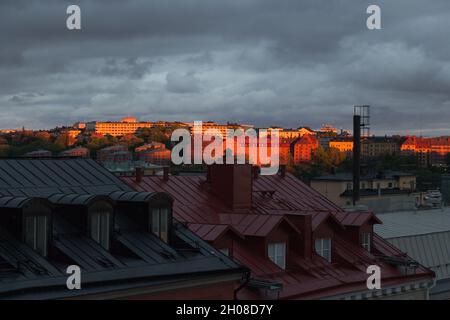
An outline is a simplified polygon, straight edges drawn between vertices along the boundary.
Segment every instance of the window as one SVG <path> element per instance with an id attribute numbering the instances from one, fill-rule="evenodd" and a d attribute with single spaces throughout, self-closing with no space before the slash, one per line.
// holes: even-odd
<path id="1" fill-rule="evenodd" d="M 110 212 L 95 212 L 91 214 L 90 233 L 92 239 L 98 243 L 107 250 L 109 250 L 110 240 Z"/>
<path id="2" fill-rule="evenodd" d="M 365 249 L 370 252 L 371 248 L 371 233 L 361 233 L 360 236 L 360 240 L 361 246 Z"/>
<path id="3" fill-rule="evenodd" d="M 348 190 L 352 190 L 352 183 L 347 183 L 346 189 Z"/>
<path id="4" fill-rule="evenodd" d="M 168 242 L 169 214 L 169 209 L 167 208 L 153 208 L 151 212 L 150 227 L 151 232 L 165 242 Z"/>
<path id="5" fill-rule="evenodd" d="M 325 259 L 329 262 L 331 262 L 331 239 L 329 238 L 319 238 L 315 240 L 315 249 L 316 253 L 323 257 Z"/>
<path id="6" fill-rule="evenodd" d="M 224 249 L 219 249 L 220 252 L 227 256 L 229 256 L 229 249 L 227 248 L 222 248 Z"/>
<path id="7" fill-rule="evenodd" d="M 25 243 L 36 251 L 43 256 L 47 256 L 47 243 L 48 239 L 47 216 L 29 216 L 25 218 Z"/>
<path id="8" fill-rule="evenodd" d="M 280 267 L 280 268 L 285 269 L 286 265 L 286 243 L 282 242 L 283 243 L 272 243 L 268 245 L 268 256 L 270 260 Z"/>

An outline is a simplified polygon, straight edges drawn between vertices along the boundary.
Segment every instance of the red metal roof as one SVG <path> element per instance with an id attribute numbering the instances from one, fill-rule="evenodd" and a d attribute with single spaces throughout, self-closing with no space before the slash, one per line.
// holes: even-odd
<path id="1" fill-rule="evenodd" d="M 252 207 L 247 209 L 233 211 L 211 192 L 211 187 L 204 176 L 171 176 L 168 181 L 158 176 L 145 176 L 141 183 L 137 184 L 133 177 L 122 177 L 123 181 L 138 191 L 162 191 L 171 194 L 174 199 L 174 218 L 186 224 L 204 240 L 213 241 L 230 230 L 240 235 L 243 240 L 233 241 L 232 259 L 252 270 L 252 276 L 282 283 L 284 288 L 278 297 L 291 299 L 302 298 L 317 298 L 367 289 L 366 284 L 367 277 L 366 267 L 374 263 L 382 268 L 382 283 L 400 284 L 418 279 L 431 279 L 434 273 L 423 267 L 416 269 L 415 274 L 405 276 L 395 267 L 379 259 L 357 244 L 353 244 L 343 236 L 344 226 L 360 226 L 368 222 L 373 223 L 380 222 L 370 213 L 346 212 L 342 209 L 290 174 L 285 175 L 261 176 L 253 180 Z M 312 214 L 312 229 L 314 230 L 327 221 L 332 221 L 337 227 L 333 240 L 333 254 L 336 259 L 331 263 L 314 253 L 312 258 L 305 258 L 295 251 L 290 250 L 288 256 L 289 269 L 283 270 L 273 263 L 265 256 L 248 247 L 245 238 L 249 236 L 259 236 L 264 237 L 284 221 L 293 228 L 293 232 L 299 232 L 291 221 L 291 216 Z M 372 245 L 375 252 L 389 256 L 402 257 L 407 256 L 375 234 Z M 259 295 L 257 290 L 244 289 L 240 291 L 239 298 L 264 298 L 264 294 Z"/>
<path id="2" fill-rule="evenodd" d="M 341 223 L 346 226 L 361 226 L 366 223 L 371 219 L 372 223 L 378 224 L 382 224 L 381 220 L 378 219 L 373 213 L 369 212 L 340 212 L 335 214 L 336 217 L 340 222 Z"/>

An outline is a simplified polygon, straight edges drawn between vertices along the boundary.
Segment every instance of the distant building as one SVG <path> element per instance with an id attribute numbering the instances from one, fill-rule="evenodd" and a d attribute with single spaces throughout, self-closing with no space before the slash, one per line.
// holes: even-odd
<path id="1" fill-rule="evenodd" d="M 415 155 L 418 157 L 419 165 L 422 167 L 428 167 L 429 165 L 436 166 L 446 166 L 448 165 L 447 161 L 450 153 L 450 137 L 446 137 L 424 138 L 420 137 L 410 136 L 405 140 L 401 146 L 401 153 L 408 155 Z"/>
<path id="2" fill-rule="evenodd" d="M 330 146 L 329 146 L 331 141 L 335 138 L 331 136 L 318 136 L 317 138 L 321 147 L 325 150 L 329 150 Z"/>
<path id="3" fill-rule="evenodd" d="M 128 151 L 128 147 L 125 145 L 119 144 L 120 145 L 116 145 L 104 148 L 97 151 L 97 161 L 100 163 L 112 162 L 117 163 L 128 161 L 132 161 L 132 153 Z"/>
<path id="4" fill-rule="evenodd" d="M 86 123 L 84 122 L 78 122 L 74 124 L 73 124 L 72 128 L 73 126 L 73 128 L 78 130 L 82 130 L 86 129 Z"/>
<path id="5" fill-rule="evenodd" d="M 341 137 L 339 138 L 334 138 L 329 141 L 329 148 L 333 148 L 338 150 L 342 153 L 345 153 L 349 158 L 352 154 L 353 148 L 353 138 L 351 137 Z"/>
<path id="6" fill-rule="evenodd" d="M 190 131 L 192 135 L 196 134 L 200 134 L 204 135 L 208 133 L 212 135 L 221 135 L 224 137 L 228 136 L 227 135 L 228 130 L 234 130 L 241 129 L 245 131 L 246 130 L 250 128 L 250 127 L 243 125 L 236 124 L 232 123 L 222 124 L 215 123 L 217 122 L 207 121 L 209 122 L 202 122 L 202 124 L 201 128 L 192 124 L 190 127 Z"/>
<path id="7" fill-rule="evenodd" d="M 382 173 L 362 175 L 360 179 L 360 200 L 358 204 L 366 205 L 371 210 L 375 212 L 382 212 L 400 210 L 411 210 L 417 207 L 422 202 L 420 193 L 416 193 L 416 176 L 412 174 L 392 171 L 387 171 Z M 341 206 L 347 206 L 352 204 L 353 188 L 353 177 L 352 173 L 338 173 L 338 174 L 316 177 L 311 180 L 310 186 L 333 202 Z"/>
<path id="8" fill-rule="evenodd" d="M 158 142 L 151 142 L 135 148 L 135 152 L 140 152 L 157 149 L 165 149 L 166 147 L 164 143 Z"/>
<path id="9" fill-rule="evenodd" d="M 93 122 L 87 123 L 87 129 L 95 132 L 102 135 L 121 136 L 129 134 L 134 134 L 138 129 L 143 128 L 148 128 L 153 127 L 154 124 L 151 122 L 138 122 L 137 118 L 131 117 L 125 117 L 119 122 Z"/>
<path id="10" fill-rule="evenodd" d="M 439 137 L 437 138 L 433 138 L 431 141 L 431 146 L 430 159 L 431 165 L 436 166 L 448 166 L 447 161 L 450 154 L 450 137 Z"/>
<path id="11" fill-rule="evenodd" d="M 286 129 L 278 127 L 272 127 L 267 129 L 269 136 L 271 133 L 271 131 L 278 130 L 278 135 L 280 139 L 291 139 L 293 140 L 301 137 L 307 134 L 310 135 L 315 135 L 314 131 L 308 127 L 301 127 L 297 129 Z"/>
<path id="12" fill-rule="evenodd" d="M 444 205 L 450 205 L 450 174 L 443 174 L 441 177 L 441 187 L 442 199 L 444 203 Z"/>
<path id="13" fill-rule="evenodd" d="M 361 144 L 361 156 L 364 158 L 371 158 L 378 157 L 386 155 L 399 155 L 401 147 L 402 140 L 398 138 L 388 137 L 377 137 L 373 136 L 375 137 L 370 137 L 362 139 Z"/>
<path id="14" fill-rule="evenodd" d="M 324 124 L 318 131 L 319 133 L 336 134 L 338 133 L 338 130 L 334 127 L 328 124 Z"/>
<path id="15" fill-rule="evenodd" d="M 291 147 L 293 151 L 292 151 L 294 163 L 296 165 L 306 162 L 310 162 L 312 160 L 312 156 L 314 151 L 319 148 L 319 141 L 312 135 L 307 134 L 293 142 Z"/>
<path id="16" fill-rule="evenodd" d="M 89 158 L 90 156 L 90 150 L 86 148 L 82 147 L 78 147 L 70 149 L 61 152 L 59 155 L 61 157 L 72 157 L 85 158 Z"/>
<path id="17" fill-rule="evenodd" d="M 148 163 L 152 163 L 150 164 L 165 166 L 170 165 L 171 161 L 171 151 L 168 149 L 162 148 L 158 148 L 156 149 L 152 149 L 139 152 L 135 153 L 138 160 Z"/>
<path id="18" fill-rule="evenodd" d="M 77 138 L 79 134 L 81 134 L 82 131 L 80 130 L 71 129 L 63 131 L 63 133 L 67 134 L 69 137 L 70 138 L 75 139 Z"/>
<path id="19" fill-rule="evenodd" d="M 252 163 L 259 166 L 264 164 L 260 156 L 261 151 L 260 148 L 266 148 L 267 157 L 274 158 L 278 157 L 279 164 L 284 165 L 288 164 L 288 162 L 291 156 L 291 145 L 294 139 L 280 139 L 278 142 L 278 154 L 275 153 L 275 148 L 272 147 L 272 137 L 268 136 L 267 138 L 258 138 L 254 144 L 247 138 L 244 145 L 239 145 L 237 140 L 235 144 L 235 149 L 233 152 L 234 155 L 238 155 L 239 153 L 238 147 L 244 147 L 245 159 L 249 160 L 251 152 L 252 153 L 258 156 L 257 157 L 256 163 Z"/>
<path id="20" fill-rule="evenodd" d="M 47 150 L 39 149 L 41 150 L 37 150 L 29 152 L 24 155 L 24 157 L 31 158 L 47 158 L 52 157 L 52 152 Z"/>
<path id="21" fill-rule="evenodd" d="M 376 137 L 374 136 L 361 139 L 361 158 L 371 158 L 378 157 L 386 155 L 396 155 L 400 154 L 401 145 L 402 141 L 400 138 L 388 137 Z M 338 150 L 343 153 L 347 153 L 347 156 L 351 156 L 353 151 L 353 137 L 337 137 L 329 140 L 329 147 L 334 148 Z"/>

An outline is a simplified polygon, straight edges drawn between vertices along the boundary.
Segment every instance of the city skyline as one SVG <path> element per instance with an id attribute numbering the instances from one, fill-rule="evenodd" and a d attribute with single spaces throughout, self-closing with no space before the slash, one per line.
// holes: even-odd
<path id="1" fill-rule="evenodd" d="M 82 9 L 83 29 L 79 32 L 69 32 L 65 27 L 65 10 L 69 2 L 49 0 L 38 4 L 21 1 L 3 1 L 0 5 L 0 35 L 6 44 L 0 48 L 0 105 L 4 114 L 0 122 L 0 129 L 21 128 L 46 129 L 79 121 L 100 120 L 117 120 L 126 115 L 134 115 L 143 120 L 191 121 L 198 120 L 250 123 L 258 127 L 277 125 L 288 128 L 306 125 L 317 128 L 326 122 L 343 129 L 351 129 L 352 105 L 369 103 L 372 107 L 372 133 L 434 136 L 450 134 L 446 118 L 450 115 L 448 86 L 450 75 L 449 47 L 445 31 L 449 28 L 448 2 L 437 0 L 423 8 L 420 1 L 374 1 L 382 7 L 383 30 L 370 31 L 365 27 L 366 9 L 371 2 L 337 1 L 332 2 L 316 1 L 260 1 L 213 3 L 192 0 L 173 6 L 157 1 L 143 3 L 139 1 L 77 1 Z"/>

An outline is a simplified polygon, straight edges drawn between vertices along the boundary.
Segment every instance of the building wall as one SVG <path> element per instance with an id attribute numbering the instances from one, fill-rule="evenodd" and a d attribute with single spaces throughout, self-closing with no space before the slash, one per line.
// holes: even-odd
<path id="1" fill-rule="evenodd" d="M 410 211 L 416 209 L 416 204 L 421 201 L 419 200 L 420 194 L 402 194 L 398 195 L 384 195 L 380 197 L 376 196 L 365 197 L 361 197 L 361 198 L 358 204 L 366 206 L 375 213 L 380 213 L 400 211 Z M 351 198 L 345 198 L 345 203 L 351 202 Z"/>
<path id="2" fill-rule="evenodd" d="M 367 196 L 361 197 L 359 204 L 366 205 L 375 212 L 385 212 L 399 210 L 413 210 L 420 201 L 420 195 L 414 193 L 412 194 L 390 194 L 378 196 Z M 312 188 L 320 193 L 339 206 L 348 206 L 352 201 L 350 197 L 341 197 L 342 193 L 353 188 L 353 183 L 350 181 L 326 181 L 312 180 L 310 184 Z M 377 184 L 379 183 L 381 189 L 385 189 L 398 188 L 406 190 L 410 189 L 411 182 L 415 186 L 416 177 L 403 177 L 398 181 L 391 179 L 368 181 L 361 181 L 360 186 L 361 189 L 377 189 Z"/>
<path id="3" fill-rule="evenodd" d="M 400 146 L 398 142 L 388 140 L 384 141 L 376 141 L 378 140 L 373 141 L 369 139 L 366 140 L 361 143 L 361 156 L 370 158 L 371 157 L 377 157 L 388 154 L 394 155 L 400 153 Z"/>
<path id="4" fill-rule="evenodd" d="M 450 175 L 448 174 L 441 176 L 441 191 L 444 203 L 444 204 L 449 205 L 450 203 Z"/>
<path id="5" fill-rule="evenodd" d="M 153 126 L 153 123 L 143 122 L 134 122 L 136 123 L 128 122 L 97 122 L 95 126 L 95 132 L 99 134 L 105 135 L 118 136 L 129 134 L 133 134 L 140 128 L 149 128 Z"/>
<path id="6" fill-rule="evenodd" d="M 298 141 L 294 143 L 293 148 L 294 152 L 293 153 L 294 164 L 297 165 L 306 162 L 310 162 L 312 159 L 313 152 L 319 148 L 319 141 L 314 137 L 310 135 L 305 135 Z"/>
<path id="7" fill-rule="evenodd" d="M 351 156 L 351 154 L 353 150 L 353 141 L 330 141 L 329 144 L 329 148 L 333 148 L 338 150 L 343 153 L 345 153 L 348 155 L 346 156 Z"/>
<path id="8" fill-rule="evenodd" d="M 178 289 L 160 292 L 161 293 L 148 294 L 131 296 L 126 299 L 131 300 L 234 300 L 234 290 L 237 286 L 235 281 L 229 281 L 227 282 L 215 283 L 210 285 L 191 287 L 183 289 Z"/>
<path id="9" fill-rule="evenodd" d="M 428 289 L 419 289 L 421 290 L 416 290 L 403 293 L 399 293 L 391 295 L 379 297 L 377 298 L 373 298 L 370 300 L 427 300 L 429 299 L 428 294 Z"/>
<path id="10" fill-rule="evenodd" d="M 171 160 L 171 151 L 167 149 L 155 149 L 157 150 L 146 151 L 138 153 L 137 154 L 138 159 L 152 164 L 159 165 L 169 165 Z"/>
<path id="11" fill-rule="evenodd" d="M 345 182 L 337 181 L 321 181 L 311 180 L 310 186 L 331 201 L 337 205 L 342 206 L 346 204 L 345 198 L 339 196 L 346 190 L 347 186 Z"/>

